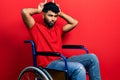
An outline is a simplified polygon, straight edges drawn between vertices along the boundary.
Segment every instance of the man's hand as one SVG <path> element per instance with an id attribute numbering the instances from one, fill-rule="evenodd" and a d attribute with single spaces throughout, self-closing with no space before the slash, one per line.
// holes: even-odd
<path id="1" fill-rule="evenodd" d="M 60 15 L 61 13 L 61 9 L 59 4 L 55 4 L 58 6 L 60 12 L 57 14 Z"/>
<path id="2" fill-rule="evenodd" d="M 43 10 L 44 6 L 46 3 L 40 3 L 38 6 L 38 10 L 41 11 Z"/>

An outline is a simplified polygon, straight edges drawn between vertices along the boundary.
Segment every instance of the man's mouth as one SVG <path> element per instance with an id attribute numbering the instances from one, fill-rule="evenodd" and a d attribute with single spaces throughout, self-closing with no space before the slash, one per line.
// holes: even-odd
<path id="1" fill-rule="evenodd" d="M 53 24 L 56 22 L 52 21 L 49 23 Z"/>

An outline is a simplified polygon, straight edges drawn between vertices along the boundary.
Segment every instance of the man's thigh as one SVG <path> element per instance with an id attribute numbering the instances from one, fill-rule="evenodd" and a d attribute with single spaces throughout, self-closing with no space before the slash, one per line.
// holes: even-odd
<path id="1" fill-rule="evenodd" d="M 77 70 L 78 70 L 81 71 L 79 70 L 83 71 L 81 70 L 85 71 L 85 70 L 84 66 L 80 63 L 76 62 L 72 62 L 68 61 L 67 63 L 68 67 L 68 70 L 69 76 L 72 75 L 73 72 Z M 59 70 L 65 70 L 65 64 L 63 60 L 58 60 L 51 62 L 47 67 L 47 68 Z"/>
<path id="2" fill-rule="evenodd" d="M 67 59 L 68 62 L 76 62 L 80 63 L 85 67 L 89 66 L 93 61 L 98 61 L 98 60 L 95 54 L 83 54 L 81 55 L 73 56 Z"/>

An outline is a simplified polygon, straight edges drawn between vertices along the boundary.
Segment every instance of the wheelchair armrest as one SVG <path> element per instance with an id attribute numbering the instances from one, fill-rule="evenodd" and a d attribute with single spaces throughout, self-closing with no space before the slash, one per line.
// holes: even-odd
<path id="1" fill-rule="evenodd" d="M 62 48 L 65 49 L 80 49 L 84 48 L 84 45 L 63 45 Z"/>
<path id="2" fill-rule="evenodd" d="M 85 45 L 63 45 L 62 48 L 65 49 L 79 49 L 86 50 L 84 51 L 88 54 L 89 53 L 88 49 L 83 46 Z"/>
<path id="3" fill-rule="evenodd" d="M 56 56 L 60 57 L 62 55 L 60 53 L 56 52 L 36 52 L 36 55 L 49 56 Z"/>
<path id="4" fill-rule="evenodd" d="M 36 52 L 36 55 L 47 56 L 55 56 L 60 57 L 64 60 L 65 64 L 65 70 L 68 71 L 68 69 L 66 57 L 57 52 Z"/>

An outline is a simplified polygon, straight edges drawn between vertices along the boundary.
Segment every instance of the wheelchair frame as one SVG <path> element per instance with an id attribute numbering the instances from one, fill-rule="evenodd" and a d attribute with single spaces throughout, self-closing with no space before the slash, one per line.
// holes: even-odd
<path id="1" fill-rule="evenodd" d="M 66 57 L 60 54 L 61 53 L 53 52 L 36 52 L 35 43 L 31 40 L 25 40 L 24 43 L 31 43 L 32 47 L 32 51 L 33 61 L 33 66 L 29 66 L 25 68 L 21 71 L 19 75 L 18 80 L 23 80 L 22 77 L 24 77 L 24 76 L 27 72 L 27 75 L 30 74 L 30 77 L 25 79 L 26 80 L 26 79 L 31 80 L 53 80 L 53 79 L 47 70 L 47 69 L 40 67 L 38 69 L 37 65 L 36 56 L 40 55 L 43 56 L 56 56 L 60 57 L 64 60 L 65 64 L 65 70 L 64 71 L 66 75 L 65 76 L 65 80 L 68 80 L 68 67 Z M 80 49 L 85 50 L 85 51 L 88 55 L 89 52 L 87 48 L 86 48 L 82 45 L 63 45 L 62 48 L 65 49 Z M 31 77 L 32 76 L 34 77 Z M 31 78 L 33 79 L 30 79 Z"/>

